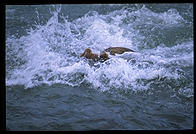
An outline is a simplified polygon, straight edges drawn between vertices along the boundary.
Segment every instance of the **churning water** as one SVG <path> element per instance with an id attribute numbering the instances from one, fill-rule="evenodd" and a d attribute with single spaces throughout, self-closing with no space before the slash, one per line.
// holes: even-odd
<path id="1" fill-rule="evenodd" d="M 87 5 L 83 4 L 81 5 L 25 5 L 21 6 L 13 5 L 6 6 L 6 125 L 9 130 L 101 130 L 147 130 L 151 129 L 155 130 L 170 129 L 193 129 L 193 99 L 194 95 L 193 62 L 193 4 L 110 4 L 106 5 L 100 4 Z M 103 63 L 99 62 L 93 64 L 86 59 L 78 56 L 87 48 L 91 48 L 93 52 L 98 54 L 105 49 L 112 46 L 115 47 L 124 47 L 132 49 L 137 52 L 127 52 L 123 54 L 109 57 L 111 58 Z"/>

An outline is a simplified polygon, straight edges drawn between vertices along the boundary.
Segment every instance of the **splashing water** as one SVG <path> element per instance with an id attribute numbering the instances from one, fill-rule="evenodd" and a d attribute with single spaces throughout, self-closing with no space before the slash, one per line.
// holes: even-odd
<path id="1" fill-rule="evenodd" d="M 36 29 L 30 29 L 28 34 L 19 38 L 9 37 L 6 40 L 6 85 L 23 85 L 28 88 L 44 84 L 50 85 L 59 83 L 71 86 L 88 86 L 103 91 L 107 91 L 111 89 L 138 91 L 145 91 L 150 89 L 154 83 L 165 85 L 169 85 L 166 81 L 172 80 L 176 81 L 187 81 L 187 77 L 193 78 L 192 70 L 186 71 L 186 68 L 193 68 L 193 41 L 186 37 L 190 33 L 184 33 L 180 38 L 180 29 L 185 29 L 187 23 L 175 8 L 162 13 L 155 13 L 144 6 L 137 9 L 125 8 L 113 11 L 105 15 L 100 14 L 95 11 L 90 11 L 82 17 L 76 19 L 71 22 L 64 15 L 60 14 L 61 7 L 55 11 L 51 11 L 52 16 L 45 25 L 36 24 Z M 103 63 L 97 63 L 90 65 L 86 59 L 78 57 L 88 46 L 94 52 L 98 54 L 105 49 L 112 46 L 115 47 L 126 47 L 138 51 L 133 54 L 128 52 L 121 55 L 113 56 L 107 61 Z M 192 80 L 180 88 L 179 92 L 184 94 L 193 95 L 193 87 Z M 182 38 L 185 42 L 179 42 Z M 186 90 L 187 84 L 189 88 Z M 168 34 L 173 33 L 172 36 Z"/>

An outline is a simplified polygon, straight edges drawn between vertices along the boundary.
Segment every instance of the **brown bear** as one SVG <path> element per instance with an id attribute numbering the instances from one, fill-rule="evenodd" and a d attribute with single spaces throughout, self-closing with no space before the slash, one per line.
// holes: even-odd
<path id="1" fill-rule="evenodd" d="M 110 52 L 111 55 L 120 54 L 124 53 L 125 52 L 135 52 L 132 50 L 127 48 L 119 47 L 110 47 L 106 49 L 100 54 L 100 58 L 97 54 L 92 53 L 91 49 L 89 48 L 85 49 L 84 53 L 81 54 L 80 57 L 84 57 L 88 59 L 92 59 L 94 61 L 105 61 L 109 59 L 108 54 L 105 52 Z"/>
<path id="2" fill-rule="evenodd" d="M 90 48 L 86 48 L 88 49 L 85 49 L 84 53 L 81 54 L 80 57 L 84 57 L 88 59 L 92 59 L 94 61 L 98 61 L 99 59 L 98 55 L 97 54 L 93 54 Z"/>

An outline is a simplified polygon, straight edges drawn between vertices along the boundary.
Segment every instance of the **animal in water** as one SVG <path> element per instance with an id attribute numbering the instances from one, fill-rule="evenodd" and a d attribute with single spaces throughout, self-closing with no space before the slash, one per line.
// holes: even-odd
<path id="1" fill-rule="evenodd" d="M 84 52 L 80 55 L 80 57 L 84 57 L 88 59 L 92 59 L 94 61 L 105 61 L 109 59 L 109 57 L 107 53 L 105 52 L 108 52 L 112 55 L 119 54 L 123 54 L 125 52 L 134 52 L 134 51 L 128 48 L 120 47 L 110 47 L 106 49 L 102 52 L 101 53 L 99 57 L 98 54 L 95 54 L 91 52 L 93 51 L 89 48 L 86 48 Z"/>
<path id="2" fill-rule="evenodd" d="M 103 51 L 110 52 L 111 55 L 119 54 L 123 54 L 125 52 L 134 52 L 134 51 L 128 48 L 120 47 L 110 47 L 106 49 Z"/>
<path id="3" fill-rule="evenodd" d="M 99 59 L 99 58 L 98 54 L 95 54 L 91 52 L 93 51 L 89 48 L 86 48 L 84 52 L 80 55 L 80 57 L 84 57 L 88 59 L 92 59 L 94 61 L 98 61 Z"/>

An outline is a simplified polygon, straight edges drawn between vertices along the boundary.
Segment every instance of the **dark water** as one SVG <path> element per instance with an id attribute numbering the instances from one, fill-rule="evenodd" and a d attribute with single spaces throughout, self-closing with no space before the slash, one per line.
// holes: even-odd
<path id="1" fill-rule="evenodd" d="M 81 5 L 12 5 L 6 6 L 6 127 L 10 130 L 52 130 L 56 131 L 63 130 L 144 130 L 181 130 L 193 128 L 194 91 L 193 52 L 193 4 L 188 4 L 111 4 L 105 5 L 101 4 Z M 109 60 L 103 63 L 98 62 L 93 64 L 79 56 L 87 47 L 91 48 L 93 52 L 98 53 L 111 46 L 127 47 L 136 51 L 135 53 L 125 53 L 121 55 L 111 56 Z"/>

